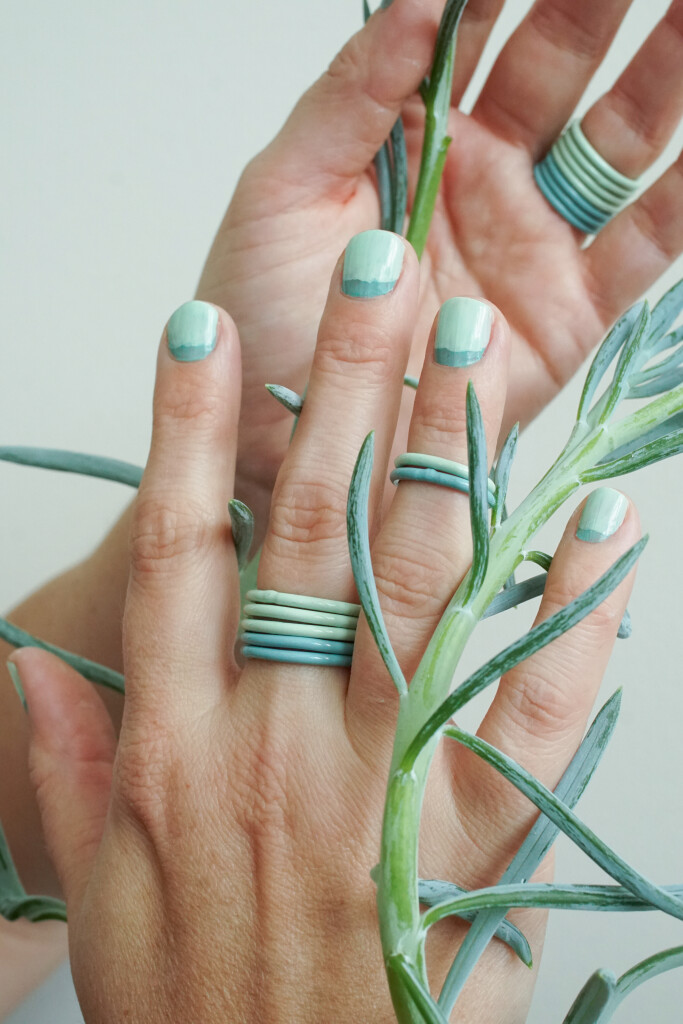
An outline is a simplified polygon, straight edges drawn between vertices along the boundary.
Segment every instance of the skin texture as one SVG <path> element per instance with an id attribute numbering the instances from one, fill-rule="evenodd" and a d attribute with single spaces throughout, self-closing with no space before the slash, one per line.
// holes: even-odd
<path id="1" fill-rule="evenodd" d="M 234 323 L 221 311 L 216 349 L 204 360 L 182 364 L 171 359 L 164 336 L 159 350 L 151 452 L 134 510 L 131 534 L 131 573 L 124 615 L 124 664 L 128 693 L 118 746 L 107 712 L 89 683 L 48 653 L 28 648 L 12 656 L 24 683 L 32 732 L 30 762 L 48 847 L 67 898 L 72 972 L 87 1024 L 116 1020 L 138 1022 L 346 1021 L 395 1019 L 384 979 L 370 869 L 377 859 L 387 769 L 397 701 L 364 623 L 359 626 L 352 670 L 253 662 L 239 668 L 232 654 L 239 613 L 238 576 L 226 511 L 233 486 L 238 412 L 239 349 Z M 409 678 L 447 599 L 469 565 L 467 498 L 456 492 L 403 482 L 381 527 L 379 512 L 417 310 L 418 267 L 408 247 L 401 277 L 392 293 L 371 299 L 347 297 L 341 291 L 341 264 L 335 268 L 312 367 L 306 407 L 276 483 L 270 527 L 265 539 L 258 586 L 351 599 L 353 584 L 344 535 L 345 491 L 367 422 L 375 423 L 377 443 L 373 497 L 373 557 L 384 614 L 404 671 Z M 631 577 L 583 623 L 503 679 L 480 732 L 554 786 L 580 740 L 631 589 Z M 527 803 L 472 757 L 444 743 L 435 758 L 423 819 L 421 872 L 471 887 L 497 878 L 536 816 Z M 489 446 L 494 449 L 508 370 L 510 332 L 500 312 L 493 308 L 491 339 L 481 362 L 465 369 L 435 363 L 432 330 L 410 430 L 411 447 L 462 460 L 465 441 L 464 396 L 469 378 L 478 389 Z M 495 941 L 457 1009 L 457 1020 L 500 1024 L 525 1020 L 535 976 Z M 639 536 L 637 515 L 630 505 L 622 527 L 601 544 L 584 544 L 575 537 L 578 513 L 573 516 L 553 562 L 539 620 L 583 590 Z M 434 931 L 429 946 L 433 985 L 440 985 L 463 931 L 451 922 Z M 540 960 L 545 915 L 515 913 Z M 322 444 L 331 470 L 314 489 Z M 551 864 L 544 864 L 537 877 L 550 878 Z"/>
<path id="2" fill-rule="evenodd" d="M 505 46 L 471 117 L 452 111 L 454 140 L 426 254 L 409 371 L 418 373 L 429 325 L 441 301 L 458 294 L 486 296 L 504 310 L 511 327 L 513 367 L 505 420 L 528 422 L 573 372 L 613 318 L 659 276 L 681 249 L 680 160 L 632 207 L 615 219 L 584 252 L 582 238 L 553 212 L 533 186 L 530 170 L 566 121 L 629 4 L 624 0 L 596 4 L 583 0 L 540 0 Z M 288 443 L 292 420 L 264 391 L 266 379 L 302 390 L 307 380 L 318 323 L 334 261 L 353 233 L 377 225 L 379 215 L 371 160 L 400 110 L 404 110 L 413 182 L 421 139 L 422 107 L 413 92 L 429 64 L 442 3 L 395 0 L 389 9 L 375 14 L 299 104 L 279 135 L 245 170 L 206 263 L 197 295 L 227 307 L 239 327 L 243 353 L 244 388 L 235 492 L 255 510 L 260 535 L 266 528 L 273 484 Z M 657 158 L 679 118 L 681 106 L 681 4 L 678 0 L 612 89 L 585 115 L 587 137 L 625 174 L 638 175 Z M 128 544 L 132 505 L 90 558 L 59 576 L 8 614 L 10 619 L 34 634 L 117 669 L 122 669 L 122 612 L 129 571 Z M 60 895 L 60 885 L 45 850 L 27 769 L 28 727 L 8 679 L 1 692 L 0 741 L 7 768 L 0 791 L 0 813 L 27 889 Z M 500 0 L 469 0 L 459 38 L 453 103 L 463 94 L 502 4 Z M 30 956 L 0 920 L 0 1013 L 20 966 L 37 977 L 54 962 L 42 941 Z M 412 396 L 405 393 L 394 451 L 404 451 Z M 123 707 L 115 694 L 102 695 L 117 728 Z M 8 657 L 13 649 L 0 641 L 0 654 Z"/>

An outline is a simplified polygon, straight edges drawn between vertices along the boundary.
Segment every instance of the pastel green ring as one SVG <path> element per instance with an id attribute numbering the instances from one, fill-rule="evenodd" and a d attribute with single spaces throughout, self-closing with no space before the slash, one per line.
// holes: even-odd
<path id="1" fill-rule="evenodd" d="M 586 138 L 578 121 L 574 121 L 569 127 L 568 134 L 594 166 L 599 169 L 603 176 L 616 184 L 634 191 L 638 186 L 638 179 L 632 179 L 618 171 L 604 159 Z"/>
<path id="2" fill-rule="evenodd" d="M 611 215 L 617 211 L 622 205 L 623 201 L 621 197 L 607 196 L 596 183 L 592 181 L 587 173 L 570 159 L 558 140 L 545 159 L 553 158 L 559 171 L 567 181 L 571 183 L 578 193 L 604 213 Z"/>
<path id="3" fill-rule="evenodd" d="M 242 644 L 248 646 L 271 647 L 335 654 L 340 654 L 349 656 L 353 653 L 354 644 L 350 642 L 323 640 L 305 636 L 286 636 L 274 634 L 260 634 L 248 631 L 240 636 Z"/>
<path id="4" fill-rule="evenodd" d="M 241 621 L 241 628 L 243 632 L 249 631 L 289 636 L 298 636 L 301 632 L 301 624 L 260 619 L 246 618 Z M 311 637 L 321 639 L 343 641 L 354 641 L 356 633 L 356 629 L 311 625 L 306 627 L 306 633 Z"/>
<path id="5" fill-rule="evenodd" d="M 466 465 L 440 457 L 414 452 L 408 452 L 396 457 L 394 464 L 396 468 L 411 467 L 433 469 L 439 472 L 448 473 L 469 481 L 469 470 Z M 495 485 L 489 477 L 488 482 L 488 490 L 495 495 Z"/>
<path id="6" fill-rule="evenodd" d="M 623 201 L 629 197 L 634 191 L 633 185 L 627 186 L 617 183 L 603 174 L 601 168 L 594 163 L 586 154 L 585 150 L 580 147 L 573 134 L 568 130 L 560 137 L 564 151 L 571 156 L 576 165 L 584 169 L 593 182 L 598 182 L 602 188 L 607 194 Z"/>
<path id="7" fill-rule="evenodd" d="M 247 592 L 246 597 L 247 601 L 287 606 L 293 608 L 304 608 L 310 610 L 337 614 L 358 616 L 360 612 L 360 605 L 353 603 L 270 590 L 253 589 Z"/>
<path id="8" fill-rule="evenodd" d="M 307 609 L 293 608 L 281 605 L 256 602 L 247 602 L 242 610 L 242 616 L 268 618 L 291 621 L 309 625 L 309 624 L 347 628 L 357 628 L 358 616 L 333 614 L 328 612 L 315 611 Z"/>
<path id="9" fill-rule="evenodd" d="M 569 143 L 566 133 L 556 141 L 550 151 L 567 177 L 573 177 L 574 182 L 580 183 L 585 190 L 588 197 L 597 204 L 599 200 L 609 205 L 611 210 L 623 204 L 632 195 L 632 190 L 627 190 L 618 189 L 610 183 L 599 177 L 594 168 L 586 163 L 580 151 L 574 150 Z"/>
<path id="10" fill-rule="evenodd" d="M 469 495 L 470 489 L 468 480 L 449 473 L 445 473 L 432 469 L 407 466 L 394 469 L 390 475 L 391 482 L 395 484 L 402 480 L 409 480 L 417 482 L 425 482 L 446 487 L 460 492 Z M 495 498 L 489 490 L 487 496 L 489 506 L 494 506 Z"/>
<path id="11" fill-rule="evenodd" d="M 242 650 L 243 657 L 251 659 L 290 663 L 342 667 L 349 667 L 352 662 L 351 656 L 336 654 L 330 654 L 307 651 L 279 649 L 246 645 Z"/>

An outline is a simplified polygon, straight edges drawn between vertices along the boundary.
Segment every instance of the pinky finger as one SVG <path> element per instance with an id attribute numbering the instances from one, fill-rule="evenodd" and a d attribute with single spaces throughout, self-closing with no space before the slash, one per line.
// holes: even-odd
<path id="1" fill-rule="evenodd" d="M 668 169 L 638 200 L 627 207 L 599 233 L 594 241 L 585 251 L 584 257 L 599 307 L 598 311 L 606 324 L 613 321 L 666 271 L 683 250 L 683 152 Z"/>

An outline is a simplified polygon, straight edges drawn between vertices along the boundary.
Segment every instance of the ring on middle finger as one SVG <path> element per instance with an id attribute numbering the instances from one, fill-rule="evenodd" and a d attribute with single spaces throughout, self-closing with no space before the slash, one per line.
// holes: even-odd
<path id="1" fill-rule="evenodd" d="M 408 452 L 395 458 L 395 467 L 389 478 L 395 485 L 401 480 L 410 480 L 435 484 L 459 491 L 465 494 L 470 494 L 469 472 L 468 467 L 460 463 L 442 458 L 421 453 Z M 487 491 L 488 503 L 491 508 L 495 503 L 495 485 L 489 477 Z"/>

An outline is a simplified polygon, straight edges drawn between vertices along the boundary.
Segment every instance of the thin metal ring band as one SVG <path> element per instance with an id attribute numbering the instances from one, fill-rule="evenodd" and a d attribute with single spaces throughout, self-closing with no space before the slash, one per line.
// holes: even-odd
<path id="1" fill-rule="evenodd" d="M 411 467 L 432 469 L 439 472 L 448 473 L 462 479 L 469 480 L 469 469 L 466 465 L 440 457 L 413 452 L 408 452 L 396 457 L 394 464 L 396 468 Z M 488 482 L 488 490 L 495 496 L 495 485 L 489 477 Z"/>
<path id="2" fill-rule="evenodd" d="M 578 210 L 568 200 L 564 193 L 559 192 L 552 181 L 547 175 L 545 169 L 545 161 L 534 166 L 533 174 L 540 191 L 553 208 L 570 224 L 586 234 L 595 234 L 601 225 L 597 225 L 594 221 L 590 221 Z"/>
<path id="3" fill-rule="evenodd" d="M 470 495 L 469 480 L 447 473 L 439 472 L 430 468 L 402 467 L 393 470 L 390 475 L 391 482 L 395 484 L 402 480 L 409 480 L 417 482 L 425 482 L 447 487 L 465 494 Z M 488 490 L 487 495 L 489 506 L 493 506 L 496 498 Z"/>
<path id="4" fill-rule="evenodd" d="M 358 616 L 339 615 L 326 612 L 312 611 L 307 609 L 293 608 L 281 605 L 254 602 L 248 603 L 243 606 L 242 613 L 243 617 L 251 617 L 289 621 L 307 624 L 348 628 L 357 628 Z"/>
<path id="5" fill-rule="evenodd" d="M 584 134 L 579 121 L 575 120 L 570 124 L 568 131 L 571 141 L 576 143 L 577 147 L 582 150 L 584 154 L 594 167 L 600 172 L 601 176 L 626 189 L 635 190 L 638 186 L 638 180 L 628 177 L 617 170 L 605 160 L 599 152 L 593 147 Z"/>
<path id="6" fill-rule="evenodd" d="M 297 608 L 343 615 L 358 616 L 361 609 L 359 604 L 347 602 L 269 590 L 252 589 L 246 593 L 246 601 L 280 605 L 292 608 Z"/>
<path id="7" fill-rule="evenodd" d="M 246 632 L 240 636 L 241 643 L 245 646 L 252 646 L 280 648 L 321 653 L 338 654 L 351 656 L 354 646 L 353 642 L 334 641 L 317 639 L 305 636 L 286 636 L 274 634 L 260 634 L 252 632 Z"/>
<path id="8" fill-rule="evenodd" d="M 290 663 L 342 667 L 350 667 L 352 660 L 350 656 L 335 654 L 318 653 L 309 651 L 277 649 L 265 647 L 259 647 L 247 645 L 242 650 L 244 657 L 252 659 Z"/>
<path id="9" fill-rule="evenodd" d="M 270 619 L 262 619 L 246 618 L 241 621 L 241 629 L 244 633 L 249 631 L 289 636 L 301 636 L 301 623 L 281 622 Z M 354 641 L 356 633 L 356 628 L 342 628 L 326 626 L 307 625 L 306 630 L 306 635 L 313 638 L 329 640 L 346 641 Z"/>
<path id="10" fill-rule="evenodd" d="M 568 204 L 583 217 L 586 223 L 591 224 L 594 230 L 599 230 L 609 220 L 612 213 L 599 209 L 591 202 L 582 196 L 562 173 L 551 152 L 546 157 L 543 163 L 542 171 L 552 183 L 557 193 L 561 195 Z"/>

